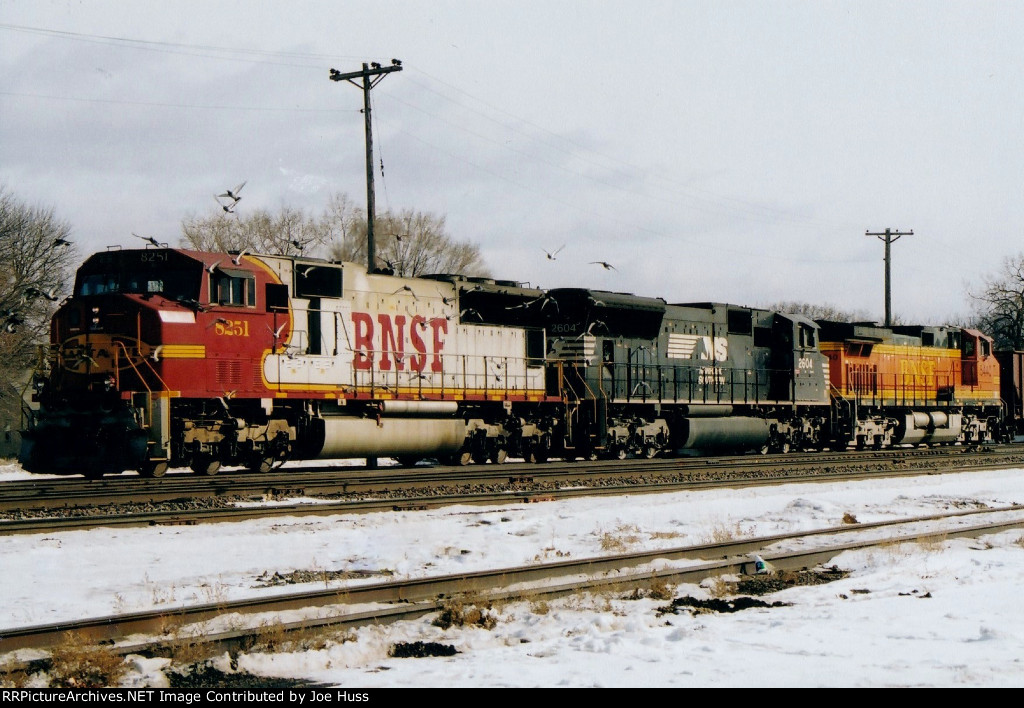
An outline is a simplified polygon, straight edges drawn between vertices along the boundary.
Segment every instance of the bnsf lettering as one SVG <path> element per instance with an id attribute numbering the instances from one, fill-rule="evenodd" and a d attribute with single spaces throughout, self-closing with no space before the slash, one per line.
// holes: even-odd
<path id="1" fill-rule="evenodd" d="M 918 361 L 906 360 L 900 360 L 900 373 L 904 375 L 925 376 L 934 376 L 936 372 L 936 362 L 932 360 L 922 360 Z"/>
<path id="2" fill-rule="evenodd" d="M 421 373 L 429 364 L 431 372 L 442 372 L 442 353 L 449 324 L 445 318 L 428 319 L 419 315 L 413 316 L 408 322 L 405 315 L 378 314 L 375 323 L 372 314 L 355 311 L 352 316 L 354 330 L 353 367 L 358 370 L 370 370 L 373 366 L 375 354 L 379 355 L 378 368 L 383 371 L 405 370 L 407 363 L 409 369 Z M 431 334 L 425 341 L 424 335 L 429 327 Z M 406 349 L 407 342 L 411 349 L 408 356 Z"/>

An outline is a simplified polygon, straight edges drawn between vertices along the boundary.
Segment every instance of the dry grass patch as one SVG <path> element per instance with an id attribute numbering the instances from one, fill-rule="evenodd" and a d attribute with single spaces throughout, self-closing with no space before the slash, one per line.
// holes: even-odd
<path id="1" fill-rule="evenodd" d="M 705 543 L 720 544 L 734 541 L 742 537 L 746 534 L 738 522 L 730 526 L 719 524 L 712 527 L 705 539 Z"/>
<path id="2" fill-rule="evenodd" d="M 712 598 L 722 598 L 727 597 L 732 594 L 733 586 L 730 582 L 720 576 L 713 576 L 704 580 L 700 583 L 700 587 L 704 589 Z"/>
<path id="3" fill-rule="evenodd" d="M 602 533 L 600 539 L 600 543 L 602 551 L 620 552 L 624 552 L 642 540 L 641 532 L 638 526 L 632 525 L 621 524 L 611 531 Z"/>
<path id="4" fill-rule="evenodd" d="M 344 643 L 355 640 L 356 634 L 351 630 L 335 630 L 328 627 L 306 626 L 295 628 L 286 628 L 283 624 L 267 622 L 260 625 L 249 646 L 249 650 L 269 653 L 315 651 L 325 649 L 331 642 Z"/>
<path id="5" fill-rule="evenodd" d="M 547 561 L 553 558 L 559 559 L 571 557 L 571 552 L 559 550 L 553 547 L 548 547 L 543 549 L 541 553 L 534 555 L 534 561 L 537 562 Z"/>
<path id="6" fill-rule="evenodd" d="M 74 633 L 67 633 L 59 644 L 52 649 L 50 657 L 49 686 L 63 688 L 91 688 L 116 687 L 127 670 L 124 659 L 110 647 L 93 644 L 86 638 Z"/>
<path id="7" fill-rule="evenodd" d="M 917 545 L 923 550 L 927 552 L 936 553 L 942 551 L 948 538 L 948 534 L 942 534 L 940 535 L 927 537 L 918 540 Z"/>
<path id="8" fill-rule="evenodd" d="M 448 629 L 454 626 L 461 627 L 479 627 L 490 630 L 496 626 L 498 619 L 490 612 L 493 608 L 491 603 L 485 603 L 483 608 L 479 607 L 469 599 L 463 598 L 455 598 L 445 601 L 439 614 L 432 624 L 443 629 Z"/>
<path id="9" fill-rule="evenodd" d="M 638 586 L 629 594 L 623 599 L 632 600 L 649 599 L 662 600 L 671 600 L 674 596 L 674 586 L 668 583 L 664 578 L 652 573 L 651 578 L 646 586 Z"/>

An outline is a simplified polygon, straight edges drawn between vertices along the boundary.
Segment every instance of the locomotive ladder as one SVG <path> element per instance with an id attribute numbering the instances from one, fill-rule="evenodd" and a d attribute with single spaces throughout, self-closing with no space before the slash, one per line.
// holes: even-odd
<path id="1" fill-rule="evenodd" d="M 567 449 L 575 449 L 583 447 L 591 450 L 602 445 L 606 437 L 607 399 L 603 390 L 597 395 L 579 372 L 574 364 L 572 368 L 574 381 L 565 376 L 564 369 L 559 374 L 565 384 L 566 395 L 564 402 L 566 409 L 564 442 Z M 576 438 L 581 432 L 589 430 L 586 441 L 580 441 Z M 596 436 L 593 431 L 593 427 L 586 424 L 588 420 L 597 425 Z M 582 397 L 574 384 L 582 385 L 583 391 Z M 576 426 L 582 426 L 581 431 Z"/>
<path id="2" fill-rule="evenodd" d="M 839 401 L 840 406 L 830 406 L 830 433 L 834 440 L 836 432 L 839 428 L 839 408 L 843 408 L 847 411 L 851 425 L 855 424 L 857 417 L 857 402 L 846 398 L 836 386 L 830 382 L 829 385 L 831 395 L 833 399 Z"/>

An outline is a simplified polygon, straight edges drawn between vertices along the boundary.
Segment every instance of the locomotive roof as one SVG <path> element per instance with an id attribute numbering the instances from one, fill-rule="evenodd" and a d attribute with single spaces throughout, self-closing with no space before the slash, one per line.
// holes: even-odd
<path id="1" fill-rule="evenodd" d="M 598 306 L 620 308 L 636 309 L 660 312 L 664 312 L 667 305 L 665 299 L 640 296 L 626 293 L 578 288 L 554 288 L 547 292 L 553 297 L 569 300 L 580 300 L 587 301 Z"/>

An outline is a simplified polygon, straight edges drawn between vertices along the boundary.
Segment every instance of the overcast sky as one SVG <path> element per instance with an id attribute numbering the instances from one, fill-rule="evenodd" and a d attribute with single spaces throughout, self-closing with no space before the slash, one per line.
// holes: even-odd
<path id="1" fill-rule="evenodd" d="M 328 70 L 355 71 L 364 62 L 402 60 L 403 71 L 387 75 L 372 91 L 377 211 L 409 208 L 445 216 L 451 237 L 478 242 L 493 275 L 545 287 L 586 286 L 663 297 L 671 302 L 714 300 L 756 305 L 788 300 L 830 304 L 878 319 L 884 316 L 883 242 L 865 231 L 914 230 L 893 245 L 893 313 L 907 321 L 938 322 L 970 311 L 967 292 L 1024 248 L 1022 241 L 1024 2 L 761 2 L 463 1 L 289 2 L 0 0 L 0 183 L 22 200 L 53 208 L 70 224 L 82 256 L 110 245 L 140 246 L 132 232 L 177 244 L 183 217 L 220 213 L 213 196 L 246 181 L 238 211 L 287 205 L 318 214 L 332 193 L 345 193 L 362 206 L 367 198 L 361 90 L 328 78 Z M 556 262 L 543 254 L 565 245 Z M 589 263 L 612 262 L 614 272 Z"/>

